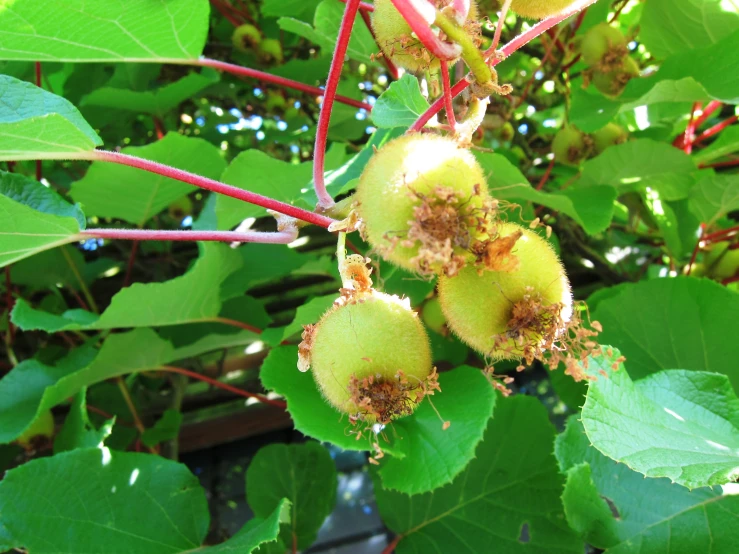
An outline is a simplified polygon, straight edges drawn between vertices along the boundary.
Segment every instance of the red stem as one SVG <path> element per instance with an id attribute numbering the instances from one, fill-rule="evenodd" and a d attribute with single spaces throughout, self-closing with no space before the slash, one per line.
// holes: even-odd
<path id="1" fill-rule="evenodd" d="M 157 137 L 157 141 L 163 139 L 166 133 L 163 122 L 159 117 L 153 116 L 153 120 L 155 131 Z"/>
<path id="2" fill-rule="evenodd" d="M 527 98 L 534 81 L 536 77 L 537 72 L 543 68 L 551 55 L 553 49 L 556 43 L 554 39 L 558 39 L 558 32 L 553 38 L 540 62 L 539 68 L 533 72 L 524 89 L 522 93 L 519 101 L 516 108 L 520 107 L 524 103 Z"/>
<path id="3" fill-rule="evenodd" d="M 448 65 L 448 62 L 440 60 L 440 65 L 443 90 L 443 96 L 445 103 L 445 109 L 447 116 L 447 122 L 453 131 L 456 129 L 456 122 L 453 105 L 453 100 L 451 92 L 451 84 Z"/>
<path id="4" fill-rule="evenodd" d="M 722 283 L 723 285 L 727 285 L 732 283 L 735 282 L 739 281 L 739 276 L 735 276 L 723 280 Z"/>
<path id="5" fill-rule="evenodd" d="M 399 70 L 388 56 L 382 56 L 383 61 L 387 68 L 393 80 L 397 80 L 399 77 Z M 360 6 L 360 15 L 365 23 L 366 26 L 374 38 L 376 38 L 371 22 L 370 15 L 369 16 L 370 11 L 365 10 L 361 10 Z"/>
<path id="6" fill-rule="evenodd" d="M 95 161 L 105 161 L 133 167 L 191 184 L 198 187 L 241 200 L 326 228 L 330 226 L 335 220 L 279 201 L 198 175 L 162 164 L 122 153 L 99 150 L 82 153 L 75 159 L 89 159 Z M 155 231 L 161 234 L 168 231 Z M 172 233 L 180 233 L 183 231 L 172 231 Z M 133 230 L 129 233 L 141 232 Z M 130 235 L 137 240 L 142 239 Z M 188 233 L 194 233 L 191 231 L 184 231 Z"/>
<path id="7" fill-rule="evenodd" d="M 235 320 L 229 318 L 216 317 L 208 320 L 236 327 L 252 332 L 256 334 L 262 334 L 263 330 L 246 323 Z"/>
<path id="8" fill-rule="evenodd" d="M 140 241 L 136 240 L 132 243 L 132 248 L 128 259 L 126 273 L 124 278 L 123 287 L 129 286 L 131 282 L 132 273 L 134 264 L 139 246 Z"/>
<path id="9" fill-rule="evenodd" d="M 709 119 L 712 114 L 723 106 L 722 102 L 714 100 L 710 102 L 703 108 L 701 116 L 697 118 L 696 123 L 696 128 L 698 128 Z"/>
<path id="10" fill-rule="evenodd" d="M 236 27 L 240 26 L 243 22 L 238 21 L 238 20 L 234 15 L 230 13 L 227 7 L 218 0 L 210 0 L 211 5 L 213 5 L 230 23 Z"/>
<path id="11" fill-rule="evenodd" d="M 449 60 L 456 59 L 461 53 L 461 47 L 454 43 L 448 43 L 441 40 L 433 31 L 431 27 L 435 19 L 435 7 L 426 0 L 391 0 L 398 11 L 406 21 L 422 44 L 429 50 L 431 54 L 442 60 Z M 425 11 L 429 17 L 425 17 L 421 10 Z"/>
<path id="12" fill-rule="evenodd" d="M 364 13 L 365 12 L 373 12 L 374 10 L 374 5 L 369 3 L 364 2 L 360 2 L 359 5 L 359 10 Z M 342 2 L 346 4 L 348 0 L 339 0 Z"/>
<path id="13" fill-rule="evenodd" d="M 163 230 L 133 229 L 99 229 L 88 229 L 79 233 L 80 236 L 88 238 L 96 238 L 139 241 L 156 240 L 181 241 L 206 241 L 278 244 L 288 244 L 296 239 L 296 230 L 276 232 L 255 232 L 217 231 Z"/>
<path id="14" fill-rule="evenodd" d="M 713 126 L 705 131 L 694 140 L 693 145 L 696 145 L 709 138 L 719 133 L 725 129 L 739 120 L 739 116 L 735 115 L 728 118 L 724 121 Z"/>
<path id="15" fill-rule="evenodd" d="M 734 167 L 739 165 L 739 158 L 738 158 L 727 161 L 708 164 L 700 164 L 699 169 L 712 168 Z"/>
<path id="16" fill-rule="evenodd" d="M 542 34 L 548 29 L 558 24 L 575 13 L 593 4 L 596 0 L 581 0 L 572 4 L 568 9 L 561 13 L 544 20 L 535 25 L 514 39 L 503 47 L 502 51 L 506 58 L 529 42 Z M 409 132 L 414 131 L 420 131 L 432 117 L 440 111 L 444 105 L 444 99 L 440 98 L 435 101 L 419 118 L 409 129 Z M 465 78 L 456 83 L 451 90 L 454 98 L 467 88 L 471 83 Z M 491 46 L 484 54 L 486 58 L 490 59 L 494 55 L 494 50 Z M 495 58 L 489 61 L 489 65 L 493 67 L 501 62 Z"/>
<path id="17" fill-rule="evenodd" d="M 586 8 L 579 13 L 577 18 L 573 26 L 573 35 L 580 28 L 583 22 L 589 8 Z"/>
<path id="18" fill-rule="evenodd" d="M 318 198 L 318 206 L 326 209 L 334 205 L 333 199 L 327 192 L 324 179 L 325 158 L 329 127 L 331 114 L 351 34 L 359 5 L 359 0 L 348 0 L 343 15 L 328 76 L 323 100 L 317 125 L 313 159 L 314 163 L 313 170 L 314 187 Z"/>
<path id="19" fill-rule="evenodd" d="M 499 43 L 505 18 L 510 8 L 511 0 L 505 0 L 501 7 L 495 31 L 493 40 L 491 46 L 489 50 L 494 51 L 497 47 Z"/>
<path id="20" fill-rule="evenodd" d="M 688 154 L 692 153 L 696 124 L 695 115 L 696 111 L 700 109 L 701 105 L 699 101 L 693 104 L 693 105 L 688 124 L 685 131 L 682 144 L 683 144 L 683 151 Z"/>
<path id="21" fill-rule="evenodd" d="M 550 177 L 552 171 L 555 164 L 555 160 L 553 157 L 550 162 L 544 175 L 538 184 L 535 190 L 542 190 L 548 181 Z"/>
<path id="22" fill-rule="evenodd" d="M 739 226 L 735 226 L 727 229 L 723 229 L 719 231 L 713 233 L 707 234 L 701 237 L 701 242 L 720 242 L 729 238 L 729 236 L 736 234 L 739 230 Z"/>
<path id="23" fill-rule="evenodd" d="M 398 544 L 403 537 L 403 535 L 396 535 L 392 541 L 386 547 L 382 552 L 381 554 L 392 554 L 396 548 Z"/>
<path id="24" fill-rule="evenodd" d="M 252 78 L 263 82 L 270 83 L 290 88 L 318 96 L 325 96 L 325 91 L 321 88 L 312 86 L 289 79 L 277 76 L 261 71 L 217 60 L 206 58 L 201 58 L 196 61 L 187 61 L 186 64 L 213 68 L 221 71 L 240 76 Z M 336 101 L 361 109 L 371 111 L 372 105 L 354 99 L 339 95 L 335 96 Z"/>
<path id="25" fill-rule="evenodd" d="M 182 368 L 171 366 L 160 366 L 157 370 L 179 373 L 197 380 L 206 382 L 214 386 L 246 398 L 254 398 L 263 403 L 272 405 L 284 409 L 288 408 L 286 402 L 277 400 L 272 400 L 261 394 L 253 393 L 240 389 L 198 373 Z"/>
<path id="26" fill-rule="evenodd" d="M 628 0 L 623 0 L 621 6 L 617 9 L 612 17 L 609 22 L 609 23 L 613 23 L 620 15 L 628 3 Z"/>

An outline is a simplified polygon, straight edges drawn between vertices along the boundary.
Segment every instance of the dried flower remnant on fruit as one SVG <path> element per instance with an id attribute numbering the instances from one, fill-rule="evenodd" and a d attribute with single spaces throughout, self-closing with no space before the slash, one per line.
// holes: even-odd
<path id="1" fill-rule="evenodd" d="M 301 335 L 301 341 L 298 346 L 298 362 L 297 367 L 302 372 L 307 372 L 310 368 L 311 363 L 310 356 L 316 325 L 312 324 L 307 325 L 303 325 L 303 331 Z"/>
<path id="2" fill-rule="evenodd" d="M 494 389 L 498 390 L 502 395 L 506 397 L 513 393 L 509 386 L 510 384 L 514 382 L 514 378 L 506 375 L 496 375 L 493 366 L 488 366 L 482 371 Z"/>
<path id="3" fill-rule="evenodd" d="M 516 243 L 521 237 L 523 233 L 520 230 L 506 236 L 500 236 L 495 239 L 485 243 L 481 256 L 482 260 L 482 265 L 488 270 L 502 272 L 514 272 L 520 267 L 520 260 L 513 252 Z"/>
<path id="4" fill-rule="evenodd" d="M 351 283 L 353 290 L 357 292 L 369 292 L 372 288 L 373 282 L 370 276 L 372 268 L 367 265 L 372 261 L 369 259 L 357 254 L 347 256 L 339 269 L 343 282 L 347 283 Z"/>

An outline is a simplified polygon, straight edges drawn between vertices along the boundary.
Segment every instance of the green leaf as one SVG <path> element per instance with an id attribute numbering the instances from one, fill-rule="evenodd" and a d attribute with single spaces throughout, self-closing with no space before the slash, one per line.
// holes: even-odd
<path id="1" fill-rule="evenodd" d="M 75 201 L 82 203 L 88 215 L 109 218 L 121 219 L 140 226 L 172 203 L 195 189 L 192 185 L 127 166 L 94 161 L 84 177 L 73 184 L 70 193 Z M 170 132 L 162 139 L 142 147 L 128 147 L 123 149 L 124 153 L 175 167 L 217 180 L 226 166 L 219 149 L 203 139 L 184 136 L 178 133 Z"/>
<path id="2" fill-rule="evenodd" d="M 563 498 L 568 521 L 583 534 L 589 543 L 612 554 L 694 554 L 700 552 L 731 552 L 739 539 L 739 534 L 735 522 L 739 514 L 739 497 L 732 495 L 722 495 L 719 489 L 702 488 L 691 491 L 666 479 L 646 479 L 623 464 L 617 464 L 590 446 L 581 424 L 574 415 L 568 420 L 566 431 L 557 437 L 555 451 L 562 470 L 568 472 L 568 481 Z M 595 494 L 607 500 L 615 513 L 606 512 L 598 502 Z M 587 482 L 589 476 L 593 484 Z"/>
<path id="3" fill-rule="evenodd" d="M 275 245 L 251 243 L 241 245 L 237 250 L 243 261 L 240 269 L 231 274 L 224 282 L 221 288 L 222 301 L 240 295 L 257 285 L 262 283 L 275 281 L 288 275 L 305 264 L 307 257 L 292 249 L 282 248 L 279 256 L 275 256 Z"/>
<path id="4" fill-rule="evenodd" d="M 324 296 L 313 298 L 297 308 L 295 317 L 291 323 L 285 328 L 282 336 L 282 340 L 286 340 L 294 335 L 300 335 L 303 331 L 303 326 L 306 325 L 317 323 L 321 317 L 333 304 L 338 297 L 336 294 L 333 294 Z"/>
<path id="5" fill-rule="evenodd" d="M 222 174 L 221 181 L 225 183 L 287 203 L 292 203 L 300 197 L 301 191 L 312 176 L 312 163 L 291 164 L 272 157 L 260 150 L 252 149 L 240 153 L 230 164 Z M 230 197 L 219 195 L 216 201 L 216 213 L 219 229 L 230 229 L 246 218 L 266 215 L 265 209 Z"/>
<path id="6" fill-rule="evenodd" d="M 219 81 L 219 74 L 211 70 L 200 73 L 191 73 L 176 81 L 152 90 L 142 91 L 137 91 L 121 88 L 104 87 L 95 90 L 83 98 L 81 105 L 111 108 L 149 114 L 162 117 L 185 101 L 191 98 L 213 84 Z"/>
<path id="7" fill-rule="evenodd" d="M 5 3 L 0 13 L 0 59 L 12 60 L 90 62 L 163 61 L 170 59 L 196 60 L 204 48 L 208 27 L 209 5 L 207 0 L 127 0 L 123 10 L 121 5 L 103 0 L 63 0 L 45 4 L 41 10 L 36 0 L 15 0 Z"/>
<path id="8" fill-rule="evenodd" d="M 378 472 L 384 488 L 396 490 L 408 494 L 416 494 L 435 489 L 452 481 L 465 467 L 474 456 L 476 448 L 482 439 L 495 405 L 496 396 L 493 388 L 479 369 L 466 366 L 462 366 L 450 372 L 439 374 L 440 392 L 423 401 L 412 416 L 397 421 L 388 433 L 395 451 L 392 456 L 382 459 Z M 448 429 L 443 430 L 441 417 L 452 424 Z"/>
<path id="9" fill-rule="evenodd" d="M 334 462 L 327 450 L 315 441 L 302 444 L 274 444 L 261 448 L 250 463 L 246 476 L 246 493 L 249 505 L 257 517 L 267 517 L 286 497 L 290 502 L 291 510 L 290 525 L 283 537 L 285 544 L 297 545 L 298 550 L 305 550 L 315 541 L 318 531 L 325 519 L 333 510 L 336 500 L 337 473 Z"/>
<path id="10" fill-rule="evenodd" d="M 489 176 L 488 180 L 490 193 L 496 198 L 516 202 L 532 202 L 549 207 L 567 215 L 572 218 L 585 229 L 588 234 L 596 234 L 608 228 L 612 219 L 616 192 L 612 186 L 595 186 L 588 190 L 570 190 L 559 194 L 547 193 L 534 189 L 516 167 L 502 155 L 476 152 L 475 155 L 485 171 Z"/>
<path id="11" fill-rule="evenodd" d="M 7 473 L 0 485 L 0 514 L 13 546 L 40 554 L 56 552 L 135 552 L 141 554 L 177 553 L 199 547 L 206 535 L 209 519 L 205 494 L 198 481 L 184 465 L 155 456 L 93 448 L 69 451 L 52 457 L 37 459 Z"/>
<path id="12" fill-rule="evenodd" d="M 196 550 L 208 554 L 247 554 L 253 552 L 259 546 L 266 543 L 272 543 L 278 539 L 281 523 L 286 524 L 290 522 L 290 502 L 286 499 L 282 499 L 270 515 L 265 518 L 254 518 L 248 521 L 238 533 L 222 544 Z"/>
<path id="13" fill-rule="evenodd" d="M 54 439 L 54 454 L 61 452 L 75 449 L 101 447 L 105 439 L 111 435 L 113 426 L 115 422 L 115 417 L 107 421 L 97 430 L 88 418 L 86 396 L 88 387 L 84 386 L 74 397 L 64 424 L 62 428 Z"/>
<path id="14" fill-rule="evenodd" d="M 639 38 L 655 57 L 662 58 L 674 53 L 681 52 L 713 44 L 739 28 L 739 5 L 732 0 L 650 0 L 645 5 L 641 20 Z"/>
<path id="15" fill-rule="evenodd" d="M 410 127 L 418 118 L 423 113 L 429 108 L 429 103 L 422 95 L 417 77 L 405 73 L 399 80 L 392 83 L 378 98 L 371 112 L 371 119 L 378 128 Z"/>
<path id="16" fill-rule="evenodd" d="M 103 142 L 100 138 L 71 103 L 64 99 L 31 84 L 6 75 L 0 75 L 0 96 L 4 99 L 0 106 L 0 160 L 27 160 L 75 157 L 93 150 Z M 5 5 L 0 11 L 0 37 L 2 37 L 3 16 L 11 10 Z"/>
<path id="17" fill-rule="evenodd" d="M 321 0 L 263 0 L 260 7 L 261 14 L 266 17 L 278 17 L 282 16 L 286 13 L 299 20 L 306 21 L 313 21 L 314 15 L 316 8 Z"/>
<path id="18" fill-rule="evenodd" d="M 178 436 L 182 420 L 182 415 L 179 411 L 170 409 L 165 411 L 160 419 L 155 423 L 153 427 L 148 428 L 141 436 L 142 443 L 148 447 L 152 447 L 158 444 L 175 438 Z"/>
<path id="19" fill-rule="evenodd" d="M 739 312 L 739 294 L 706 279 L 680 277 L 672 279 L 666 278 L 621 285 L 608 290 L 609 295 L 598 302 L 591 316 L 602 324 L 604 330 L 598 337 L 600 344 L 613 344 L 626 356 L 632 379 L 638 379 L 661 370 L 675 368 L 720 373 L 728 376 L 735 388 L 739 390 L 739 372 L 734 361 L 739 358 L 739 342 L 725 338 L 739 335 L 739 323 L 735 315 Z"/>
<path id="20" fill-rule="evenodd" d="M 716 174 L 711 172 L 705 174 L 690 191 L 690 209 L 701 221 L 707 224 L 711 224 L 729 213 L 739 208 L 739 174 Z"/>
<path id="21" fill-rule="evenodd" d="M 709 145 L 696 153 L 694 157 L 697 163 L 702 164 L 708 163 L 725 156 L 739 152 L 739 126 L 733 125 L 722 130 L 717 139 Z"/>
<path id="22" fill-rule="evenodd" d="M 171 344 L 161 339 L 150 329 L 139 329 L 126 333 L 109 335 L 96 357 L 94 349 L 85 347 L 72 351 L 68 357 L 52 367 L 33 359 L 23 361 L 0 380 L 0 443 L 10 442 L 22 434 L 41 413 L 63 402 L 86 386 L 117 376 L 158 367 L 172 360 L 174 350 Z"/>
<path id="23" fill-rule="evenodd" d="M 399 554 L 418 552 L 488 552 L 493 543 L 499 552 L 553 554 L 582 552 L 582 545 L 567 526 L 560 500 L 564 480 L 558 473 L 552 450 L 554 432 L 544 407 L 533 397 L 516 396 L 498 399 L 494 415 L 476 452 L 466 469 L 448 485 L 428 493 L 411 496 L 377 487 L 375 491 L 379 510 L 384 522 L 392 531 L 403 536 L 396 550 Z"/>
<path id="24" fill-rule="evenodd" d="M 109 307 L 98 317 L 82 310 L 69 310 L 60 316 L 33 309 L 22 299 L 18 300 L 12 313 L 13 322 L 24 330 L 43 330 L 47 332 L 54 332 L 62 330 L 101 329 L 174 325 L 185 323 L 212 321 L 218 317 L 221 307 L 220 286 L 224 279 L 239 267 L 241 260 L 233 250 L 222 244 L 201 243 L 202 255 L 186 275 L 161 283 L 136 283 L 122 290 L 114 296 Z"/>
<path id="25" fill-rule="evenodd" d="M 0 261 L 0 267 L 52 248 L 78 240 L 80 228 L 84 228 L 85 219 L 79 207 L 68 204 L 55 192 L 32 179 L 18 174 L 0 172 Z"/>
<path id="26" fill-rule="evenodd" d="M 739 401 L 725 375 L 685 370 L 667 370 L 656 373 L 634 383 L 622 367 L 616 372 L 610 368 L 618 354 L 617 350 L 613 355 L 592 359 L 589 371 L 597 379 L 590 382 L 582 414 L 583 426 L 594 447 L 607 456 L 649 477 L 666 477 L 689 488 L 725 484 L 734 480 L 739 474 Z"/>

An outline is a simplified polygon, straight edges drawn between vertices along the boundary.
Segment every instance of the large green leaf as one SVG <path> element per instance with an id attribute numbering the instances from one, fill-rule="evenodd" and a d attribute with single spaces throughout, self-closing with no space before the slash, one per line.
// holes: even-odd
<path id="1" fill-rule="evenodd" d="M 595 186 L 588 190 L 573 190 L 560 193 L 548 193 L 537 190 L 531 186 L 521 172 L 502 155 L 476 152 L 475 155 L 485 171 L 489 174 L 488 181 L 490 192 L 495 198 L 515 202 L 533 202 L 551 208 L 571 217 L 590 234 L 596 234 L 606 229 L 611 224 L 616 196 L 615 189 L 611 186 Z"/>
<path id="2" fill-rule="evenodd" d="M 225 183 L 289 203 L 292 203 L 301 196 L 301 191 L 310 180 L 312 172 L 312 163 L 291 164 L 272 157 L 262 151 L 254 149 L 244 151 L 233 160 L 223 173 L 221 180 Z M 249 217 L 257 217 L 265 215 L 265 209 L 230 197 L 219 195 L 216 201 L 216 213 L 219 229 L 229 229 Z"/>
<path id="3" fill-rule="evenodd" d="M 463 472 L 449 484 L 431 492 L 412 496 L 376 487 L 376 500 L 385 524 L 401 537 L 396 551 L 400 554 L 419 552 L 490 552 L 492 547 L 496 552 L 556 554 L 583 552 L 582 544 L 567 526 L 560 500 L 564 480 L 558 473 L 552 450 L 554 432 L 544 407 L 533 397 L 516 396 L 498 399 L 494 416 L 488 425 L 483 441 L 478 445 L 475 457 Z"/>
<path id="4" fill-rule="evenodd" d="M 61 0 L 40 3 L 36 0 L 7 0 L 0 7 L 0 59 L 40 61 L 101 62 L 152 61 L 173 59 L 184 60 L 195 60 L 201 55 L 206 39 L 208 27 L 209 4 L 207 0 L 128 0 L 124 2 L 105 0 Z"/>
<path id="5" fill-rule="evenodd" d="M 0 75 L 0 97 L 4 100 L 0 104 L 0 160 L 18 160 L 51 159 L 78 156 L 93 150 L 103 142 L 73 105 L 65 99 L 37 87 L 33 84 L 5 75 Z M 2 29 L 2 18 L 9 8 L 0 6 L 0 29 Z"/>
<path id="6" fill-rule="evenodd" d="M 711 172 L 703 176 L 690 191 L 690 209 L 702 222 L 710 224 L 723 217 L 732 211 L 739 209 L 739 174 L 716 174 Z"/>
<path id="7" fill-rule="evenodd" d="M 163 283 L 136 283 L 122 290 L 114 296 L 109 307 L 99 317 L 83 310 L 69 310 L 60 315 L 53 314 L 34 309 L 22 299 L 18 299 L 12 314 L 13 322 L 23 330 L 41 330 L 52 332 L 64 330 L 95 329 L 160 326 L 209 321 L 218 317 L 221 307 L 220 286 L 224 279 L 240 266 L 241 260 L 235 251 L 222 244 L 201 243 L 202 255 L 190 270 L 184 275 Z"/>
<path id="8" fill-rule="evenodd" d="M 482 436 L 494 402 L 490 384 L 479 370 L 464 366 L 439 375 L 439 381 L 442 391 L 430 398 L 443 418 L 452 424 L 444 431 L 442 422 L 427 398 L 414 414 L 392 423 L 377 439 L 385 455 L 380 461 L 379 474 L 386 486 L 408 493 L 423 492 L 447 483 L 462 471 L 474 454 L 475 448 Z M 296 428 L 304 434 L 318 440 L 330 442 L 348 450 L 368 450 L 372 446 L 368 440 L 356 440 L 356 435 L 346 417 L 327 404 L 317 388 L 310 372 L 302 373 L 297 370 L 297 347 L 285 346 L 273 349 L 262 366 L 260 377 L 265 387 L 285 396 Z"/>
<path id="9" fill-rule="evenodd" d="M 641 21 L 639 38 L 653 55 L 659 58 L 663 58 L 671 54 L 711 45 L 739 28 L 739 4 L 734 0 L 649 0 L 645 5 Z"/>
<path id="10" fill-rule="evenodd" d="M 294 335 L 300 335 L 303 331 L 303 326 L 316 323 L 320 320 L 321 316 L 333 305 L 337 298 L 337 294 L 332 294 L 313 298 L 302 305 L 296 310 L 296 314 L 292 322 L 286 326 L 282 335 L 282 340 L 286 340 Z"/>
<path id="11" fill-rule="evenodd" d="M 568 474 L 563 500 L 568 522 L 592 545 L 606 550 L 607 554 L 692 554 L 707 552 L 732 552 L 739 539 L 739 531 L 735 523 L 739 515 L 739 498 L 735 495 L 722 495 L 718 488 L 702 488 L 691 491 L 666 479 L 646 479 L 623 464 L 618 464 L 592 448 L 580 422 L 573 416 L 568 421 L 565 432 L 557 437 L 555 451 L 562 470 Z"/>
<path id="12" fill-rule="evenodd" d="M 712 373 L 683 370 L 663 370 L 634 383 L 622 366 L 617 372 L 611 369 L 613 358 L 605 356 L 592 360 L 591 372 L 597 379 L 590 382 L 581 418 L 587 435 L 594 447 L 607 456 L 649 477 L 666 477 L 689 488 L 725 484 L 739 477 L 739 402 L 726 376 Z"/>
<path id="13" fill-rule="evenodd" d="M 255 551 L 258 546 L 267 543 L 271 546 L 279 538 L 280 524 L 289 524 L 290 514 L 290 502 L 286 499 L 282 499 L 274 510 L 268 517 L 262 518 L 257 517 L 248 521 L 238 533 L 225 542 L 217 545 L 196 550 L 205 554 L 247 554 Z"/>
<path id="14" fill-rule="evenodd" d="M 71 196 L 83 205 L 87 214 L 93 216 L 121 219 L 140 226 L 173 202 L 195 189 L 190 185 L 177 180 L 146 172 L 127 166 L 94 161 L 84 177 L 72 185 Z M 178 133 L 169 133 L 162 139 L 142 147 L 128 147 L 123 149 L 124 153 L 175 167 L 217 180 L 226 166 L 219 149 L 203 139 L 184 136 Z"/>
<path id="15" fill-rule="evenodd" d="M 78 206 L 73 206 L 64 201 L 58 194 L 34 180 L 19 174 L 0 172 L 0 267 L 46 250 L 78 240 L 80 228 L 84 228 L 85 218 Z"/>
<path id="16" fill-rule="evenodd" d="M 96 350 L 86 347 L 71 352 L 68 358 L 54 366 L 48 366 L 34 359 L 23 361 L 0 380 L 0 444 L 10 442 L 22 434 L 41 413 L 65 401 L 86 386 L 120 375 L 156 368 L 173 359 L 174 349 L 170 343 L 161 339 L 150 329 L 137 329 L 127 333 L 109 335 L 96 357 Z"/>
<path id="17" fill-rule="evenodd" d="M 664 369 L 683 369 L 721 373 L 728 376 L 735 388 L 739 391 L 739 371 L 735 363 L 739 356 L 739 342 L 726 338 L 739 335 L 739 322 L 735 316 L 739 311 L 739 294 L 706 279 L 681 277 L 673 279 L 657 279 L 634 284 L 624 284 L 609 290 L 608 296 L 599 301 L 591 317 L 602 324 L 603 330 L 598 339 L 601 343 L 616 346 L 626 357 L 632 379 L 637 379 Z"/>
<path id="18" fill-rule="evenodd" d="M 303 550 L 309 547 L 315 541 L 318 530 L 326 518 L 333 510 L 336 500 L 337 473 L 333 459 L 325 448 L 315 442 L 293 445 L 275 444 L 264 447 L 258 451 L 250 463 L 246 477 L 246 492 L 249 505 L 257 517 L 266 517 L 275 510 L 284 497 L 290 500 L 291 508 L 290 525 L 286 527 L 282 538 L 285 544 L 297 545 L 298 549 Z"/>
<path id="19" fill-rule="evenodd" d="M 429 102 L 422 96 L 417 77 L 405 73 L 400 80 L 394 82 L 380 95 L 372 109 L 371 117 L 376 126 L 381 128 L 410 127 L 429 106 Z"/>

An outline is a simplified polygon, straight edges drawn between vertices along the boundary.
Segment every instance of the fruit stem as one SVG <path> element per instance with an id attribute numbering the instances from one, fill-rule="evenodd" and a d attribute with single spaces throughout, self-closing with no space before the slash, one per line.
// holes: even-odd
<path id="1" fill-rule="evenodd" d="M 507 57 L 543 33 L 579 11 L 593 4 L 597 0 L 579 0 L 562 12 L 540 22 L 516 37 L 502 48 L 503 57 Z M 444 106 L 444 99 L 440 98 L 435 101 L 418 119 L 409 129 L 409 132 L 421 130 L 431 118 L 439 112 Z M 469 86 L 470 82 L 465 79 L 461 79 L 451 88 L 452 96 L 456 97 Z M 483 53 L 490 67 L 497 65 L 502 59 L 492 58 L 496 51 L 491 47 Z"/>
<path id="2" fill-rule="evenodd" d="M 95 238 L 124 240 L 145 241 L 157 240 L 164 241 L 198 241 L 276 244 L 288 244 L 297 238 L 297 229 L 274 232 L 265 232 L 209 231 L 129 229 L 113 229 L 97 228 L 82 231 L 78 234 L 83 238 Z"/>
<path id="3" fill-rule="evenodd" d="M 344 278 L 343 270 L 346 258 L 346 233 L 339 231 L 337 239 L 337 248 L 336 253 L 339 272 L 342 278 L 342 288 L 351 288 L 351 282 Z"/>
<path id="4" fill-rule="evenodd" d="M 467 31 L 455 21 L 437 9 L 436 14 L 435 23 L 447 36 L 450 39 L 460 46 L 462 50 L 462 58 L 469 67 L 477 83 L 484 86 L 492 81 L 497 85 L 497 80 L 479 48 L 477 47 Z"/>
<path id="5" fill-rule="evenodd" d="M 440 59 L 440 67 L 442 80 L 443 94 L 445 105 L 445 109 L 447 117 L 447 121 L 453 132 L 456 130 L 456 120 L 453 105 L 453 100 L 451 92 L 451 83 L 449 71 L 448 62 Z"/>
<path id="6" fill-rule="evenodd" d="M 317 125 L 314 153 L 313 179 L 315 191 L 318 198 L 318 207 L 328 209 L 334 205 L 333 199 L 326 189 L 324 177 L 325 158 L 329 126 L 332 109 L 351 34 L 359 4 L 359 0 L 348 0 L 343 15 L 328 76 L 323 100 Z"/>
<path id="7" fill-rule="evenodd" d="M 321 88 L 312 86 L 265 72 L 221 61 L 203 57 L 195 61 L 187 60 L 178 62 L 177 60 L 166 60 L 175 63 L 194 65 L 204 67 L 210 67 L 230 74 L 252 78 L 262 82 L 270 83 L 297 90 L 318 96 L 323 96 L 326 92 Z M 338 102 L 371 112 L 372 107 L 370 104 L 340 95 L 336 95 L 335 98 Z"/>
<path id="8" fill-rule="evenodd" d="M 156 162 L 121 153 L 101 150 L 79 153 L 70 157 L 75 159 L 110 162 L 140 169 L 184 182 L 204 189 L 248 202 L 322 227 L 327 228 L 335 221 L 331 218 L 299 208 L 283 202 L 233 186 Z"/>
<path id="9" fill-rule="evenodd" d="M 435 19 L 435 8 L 426 0 L 391 0 L 396 9 L 406 21 L 415 35 L 430 52 L 432 54 L 441 60 L 449 60 L 457 58 L 461 52 L 461 48 L 459 45 L 446 42 L 441 40 L 434 32 L 431 27 Z"/>

